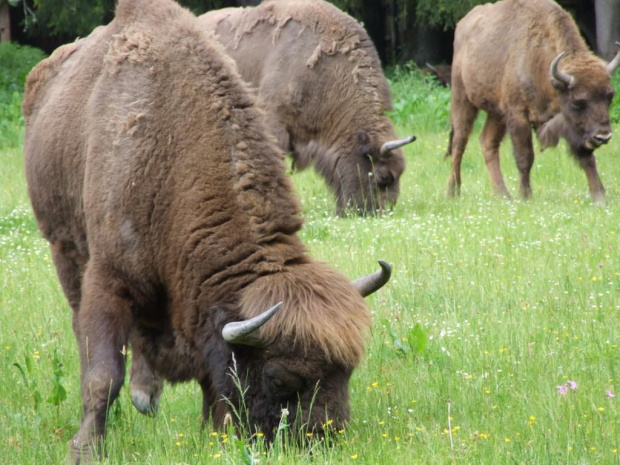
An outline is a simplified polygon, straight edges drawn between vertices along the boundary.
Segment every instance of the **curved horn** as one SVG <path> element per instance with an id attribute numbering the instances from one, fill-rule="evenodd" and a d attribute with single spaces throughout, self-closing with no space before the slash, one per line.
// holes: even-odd
<path id="1" fill-rule="evenodd" d="M 257 316 L 248 320 L 227 323 L 222 330 L 222 336 L 225 341 L 231 344 L 239 344 L 261 347 L 261 341 L 257 338 L 252 336 L 253 331 L 254 332 L 271 319 L 282 305 L 282 301 L 271 308 Z"/>
<path id="2" fill-rule="evenodd" d="M 353 285 L 364 298 L 375 292 L 385 285 L 389 280 L 391 276 L 391 265 L 382 260 L 378 260 L 379 265 L 381 266 L 381 270 L 366 276 L 359 278 L 352 282 Z"/>
<path id="3" fill-rule="evenodd" d="M 558 64 L 561 58 L 567 53 L 563 51 L 553 60 L 550 66 L 550 77 L 552 81 L 556 81 L 570 88 L 574 83 L 574 77 L 569 74 L 563 72 L 558 69 Z"/>
<path id="4" fill-rule="evenodd" d="M 610 75 L 620 66 L 620 42 L 615 43 L 618 48 L 618 50 L 615 57 L 608 63 L 606 68 Z"/>
<path id="5" fill-rule="evenodd" d="M 380 157 L 388 156 L 391 151 L 401 147 L 410 143 L 416 140 L 416 136 L 410 136 L 403 139 L 396 140 L 387 142 L 382 145 L 380 149 Z"/>
<path id="6" fill-rule="evenodd" d="M 436 74 L 438 74 L 438 72 L 436 68 L 432 65 L 430 63 L 426 62 L 425 65 L 426 67 Z"/>

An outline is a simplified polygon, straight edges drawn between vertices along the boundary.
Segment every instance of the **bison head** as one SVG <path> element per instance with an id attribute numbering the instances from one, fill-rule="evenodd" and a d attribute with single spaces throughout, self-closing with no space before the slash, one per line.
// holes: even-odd
<path id="1" fill-rule="evenodd" d="M 614 95 L 614 90 L 611 84 L 610 75 L 620 63 L 620 53 L 606 66 L 597 58 L 589 54 L 577 55 L 568 63 L 565 70 L 560 70 L 559 65 L 566 52 L 562 52 L 550 63 L 549 77 L 554 88 L 560 93 L 560 112 L 542 127 L 539 136 L 543 146 L 556 146 L 560 137 L 566 137 L 573 153 L 578 156 L 590 154 L 601 145 L 608 143 L 612 136 L 609 115 L 609 108 Z"/>
<path id="2" fill-rule="evenodd" d="M 320 438 L 327 429 L 342 429 L 349 418 L 349 379 L 363 352 L 363 337 L 370 324 L 370 316 L 362 298 L 384 285 L 390 277 L 390 266 L 381 261 L 381 271 L 351 283 L 324 265 L 308 264 L 291 267 L 291 270 L 260 278 L 250 286 L 241 301 L 242 312 L 261 307 L 275 298 L 288 299 L 246 320 L 222 322 L 218 325 L 227 349 L 219 351 L 228 353 L 228 370 L 212 368 L 212 380 L 215 384 L 215 390 L 228 399 L 229 410 L 234 410 L 236 419 L 253 433 L 261 432 L 269 440 L 273 440 L 279 426 L 286 423 L 289 431 L 301 440 L 307 439 L 307 433 Z M 216 415 L 214 419 L 216 424 L 223 420 Z"/>
<path id="3" fill-rule="evenodd" d="M 414 141 L 417 137 L 413 136 L 397 140 L 387 140 L 383 137 L 371 136 L 365 131 L 359 131 L 353 144 L 354 148 L 350 153 L 339 157 L 335 167 L 334 188 L 337 198 L 337 214 L 343 216 L 352 211 L 362 215 L 373 214 L 391 207 L 396 203 L 400 192 L 400 177 L 405 167 L 405 159 L 401 147 Z"/>

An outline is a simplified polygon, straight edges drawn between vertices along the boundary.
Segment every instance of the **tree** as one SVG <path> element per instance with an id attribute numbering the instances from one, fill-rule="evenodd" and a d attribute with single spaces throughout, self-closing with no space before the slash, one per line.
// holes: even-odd
<path id="1" fill-rule="evenodd" d="M 615 55 L 616 49 L 615 43 L 620 41 L 620 1 L 616 0 L 595 0 L 596 23 L 598 52 L 604 59 L 611 59 Z"/>

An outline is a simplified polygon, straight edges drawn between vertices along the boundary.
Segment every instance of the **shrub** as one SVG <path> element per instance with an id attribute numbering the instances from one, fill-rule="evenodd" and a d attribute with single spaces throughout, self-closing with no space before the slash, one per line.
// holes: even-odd
<path id="1" fill-rule="evenodd" d="M 41 60 L 46 57 L 44 52 L 36 48 L 26 46 L 22 46 L 9 42 L 2 42 L 0 46 L 0 91 L 8 91 L 9 95 L 14 91 L 23 92 L 26 77 L 29 71 Z"/>
<path id="2" fill-rule="evenodd" d="M 610 114 L 610 118 L 613 125 L 620 123 L 620 71 L 615 73 L 612 77 L 612 83 L 614 87 L 616 92 L 611 107 Z"/>
<path id="3" fill-rule="evenodd" d="M 394 110 L 390 115 L 395 125 L 402 128 L 409 128 L 416 133 L 437 132 L 449 130 L 450 90 L 441 86 L 433 76 L 422 74 L 415 64 L 409 63 L 403 66 L 396 66 L 389 74 L 393 97 Z"/>
<path id="4" fill-rule="evenodd" d="M 32 67 L 46 56 L 41 50 L 27 46 L 22 46 L 8 42 L 0 43 L 0 146 L 7 147 L 15 147 L 21 143 L 23 126 L 23 118 L 21 112 L 21 104 L 26 77 Z"/>

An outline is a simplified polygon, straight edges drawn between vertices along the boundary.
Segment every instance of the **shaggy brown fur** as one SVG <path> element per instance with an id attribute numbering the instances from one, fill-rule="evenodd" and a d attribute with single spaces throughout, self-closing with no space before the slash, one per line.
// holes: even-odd
<path id="1" fill-rule="evenodd" d="M 256 91 L 261 106 L 267 113 L 268 126 L 284 150 L 291 153 L 296 167 L 302 170 L 312 164 L 325 179 L 337 197 L 337 212 L 343 216 L 349 209 L 364 214 L 380 210 L 396 202 L 399 192 L 399 179 L 405 166 L 402 150 L 395 150 L 385 158 L 378 155 L 382 144 L 396 138 L 393 127 L 385 112 L 392 109 L 390 91 L 374 46 L 363 27 L 352 18 L 323 0 L 269 0 L 254 8 L 231 8 L 207 13 L 198 19 L 206 29 L 213 30 L 237 65 L 241 75 Z"/>
<path id="2" fill-rule="evenodd" d="M 122 348 L 130 342 L 133 351 L 132 396 L 142 412 L 155 407 L 163 378 L 171 381 L 198 380 L 203 390 L 205 418 L 212 414 L 215 425 L 222 425 L 226 411 L 224 395 L 239 409 L 241 401 L 228 371 L 234 364 L 247 391 L 245 401 L 248 408 L 246 422 L 270 436 L 280 420 L 281 408 L 288 405 L 292 420 L 320 430 L 327 414 L 338 425 L 348 419 L 348 379 L 361 357 L 371 318 L 364 301 L 346 278 L 324 265 L 311 260 L 296 235 L 302 224 L 280 152 L 266 134 L 262 116 L 231 63 L 211 35 L 200 28 L 193 16 L 169 0 L 120 0 L 114 21 L 75 43 L 62 47 L 29 74 L 24 105 L 26 120 L 25 160 L 29 194 L 41 230 L 50 243 L 58 276 L 74 312 L 74 328 L 81 354 L 84 415 L 80 429 L 71 442 L 77 462 L 89 460 L 90 448 L 104 437 L 106 411 L 123 384 L 125 365 Z M 224 324 L 256 315 L 283 299 L 284 307 L 258 332 L 266 349 L 226 344 L 221 334 Z M 299 406 L 303 416 L 294 417 Z"/>
<path id="3" fill-rule="evenodd" d="M 519 171 L 521 195 L 526 198 L 531 197 L 530 172 L 534 158 L 531 129 L 533 125 L 543 146 L 556 145 L 561 137 L 566 138 L 573 154 L 585 171 L 593 198 L 597 201 L 603 200 L 605 191 L 597 172 L 593 149 L 610 139 L 609 107 L 613 94 L 609 73 L 604 62 L 593 55 L 588 49 L 570 15 L 551 0 L 505 0 L 477 7 L 458 23 L 455 36 L 452 76 L 452 120 L 453 132 L 449 151 L 453 156 L 448 194 L 453 195 L 461 186 L 460 164 L 475 117 L 480 108 L 488 113 L 487 120 L 480 138 L 494 191 L 502 195 L 509 196 L 500 171 L 499 146 L 506 132 L 510 134 Z M 559 71 L 573 75 L 574 81 L 570 86 L 550 77 L 550 64 L 562 51 L 567 53 L 559 62 Z"/>

